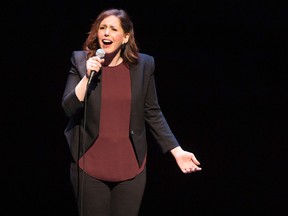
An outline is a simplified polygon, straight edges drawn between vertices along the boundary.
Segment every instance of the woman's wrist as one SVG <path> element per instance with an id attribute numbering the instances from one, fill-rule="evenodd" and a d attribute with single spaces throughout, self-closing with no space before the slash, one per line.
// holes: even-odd
<path id="1" fill-rule="evenodd" d="M 175 158 L 180 152 L 183 152 L 183 148 L 182 150 L 181 146 L 178 146 L 174 148 L 170 150 L 170 151 Z"/>
<path id="2" fill-rule="evenodd" d="M 86 70 L 86 74 L 85 74 L 88 79 L 90 78 L 90 73 L 89 75 L 87 71 Z"/>

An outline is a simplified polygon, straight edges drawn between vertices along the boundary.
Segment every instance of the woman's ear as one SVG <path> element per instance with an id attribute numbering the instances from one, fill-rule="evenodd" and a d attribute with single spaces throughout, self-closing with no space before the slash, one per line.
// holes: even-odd
<path id="1" fill-rule="evenodd" d="M 125 36 L 124 42 L 123 40 L 122 45 L 126 44 L 128 42 L 129 38 L 129 36 L 131 35 L 127 34 Z"/>

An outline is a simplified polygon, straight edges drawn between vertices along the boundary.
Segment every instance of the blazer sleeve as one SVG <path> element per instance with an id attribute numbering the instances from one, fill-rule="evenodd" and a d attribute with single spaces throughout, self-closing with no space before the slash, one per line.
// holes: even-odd
<path id="1" fill-rule="evenodd" d="M 146 64 L 148 64 L 146 68 L 150 68 L 146 73 L 148 80 L 148 84 L 146 92 L 145 103 L 144 114 L 145 112 L 145 120 L 150 131 L 155 139 L 159 145 L 163 153 L 165 153 L 170 150 L 180 145 L 179 144 L 175 136 L 170 128 L 166 119 L 162 112 L 159 104 L 158 99 L 156 88 L 155 79 L 154 72 L 155 74 L 155 64 L 154 59 L 154 57 L 146 58 Z"/>
<path id="2" fill-rule="evenodd" d="M 83 107 L 84 107 L 82 102 L 78 99 L 75 92 L 75 88 L 85 74 L 86 68 L 85 61 L 86 63 L 86 53 L 83 51 L 75 51 L 72 53 L 71 60 L 71 67 L 69 71 L 66 84 L 62 98 L 62 106 L 65 113 L 68 117 L 78 114 L 82 111 Z"/>

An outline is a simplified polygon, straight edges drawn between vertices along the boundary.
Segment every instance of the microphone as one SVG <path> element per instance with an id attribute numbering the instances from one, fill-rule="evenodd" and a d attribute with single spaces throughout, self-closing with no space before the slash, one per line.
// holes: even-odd
<path id="1" fill-rule="evenodd" d="M 102 59 L 105 57 L 105 51 L 104 50 L 100 48 L 100 50 L 99 48 L 96 52 L 96 56 L 97 56 Z M 88 81 L 88 85 L 89 85 L 96 71 L 93 70 L 93 72 L 92 70 Z"/>

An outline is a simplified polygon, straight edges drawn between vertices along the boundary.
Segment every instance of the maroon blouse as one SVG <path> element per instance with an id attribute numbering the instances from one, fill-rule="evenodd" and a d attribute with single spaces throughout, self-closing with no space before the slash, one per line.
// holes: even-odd
<path id="1" fill-rule="evenodd" d="M 101 106 L 100 123 L 99 136 L 95 142 L 85 154 L 80 158 L 79 163 L 80 168 L 84 170 L 88 174 L 98 179 L 110 181 L 120 181 L 130 179 L 134 177 L 142 171 L 145 165 L 145 160 L 141 168 L 140 166 L 139 168 L 132 144 L 129 138 L 129 127 L 131 103 L 131 91 L 130 74 L 129 69 L 122 62 L 121 64 L 113 67 L 102 67 L 102 91 Z"/>

